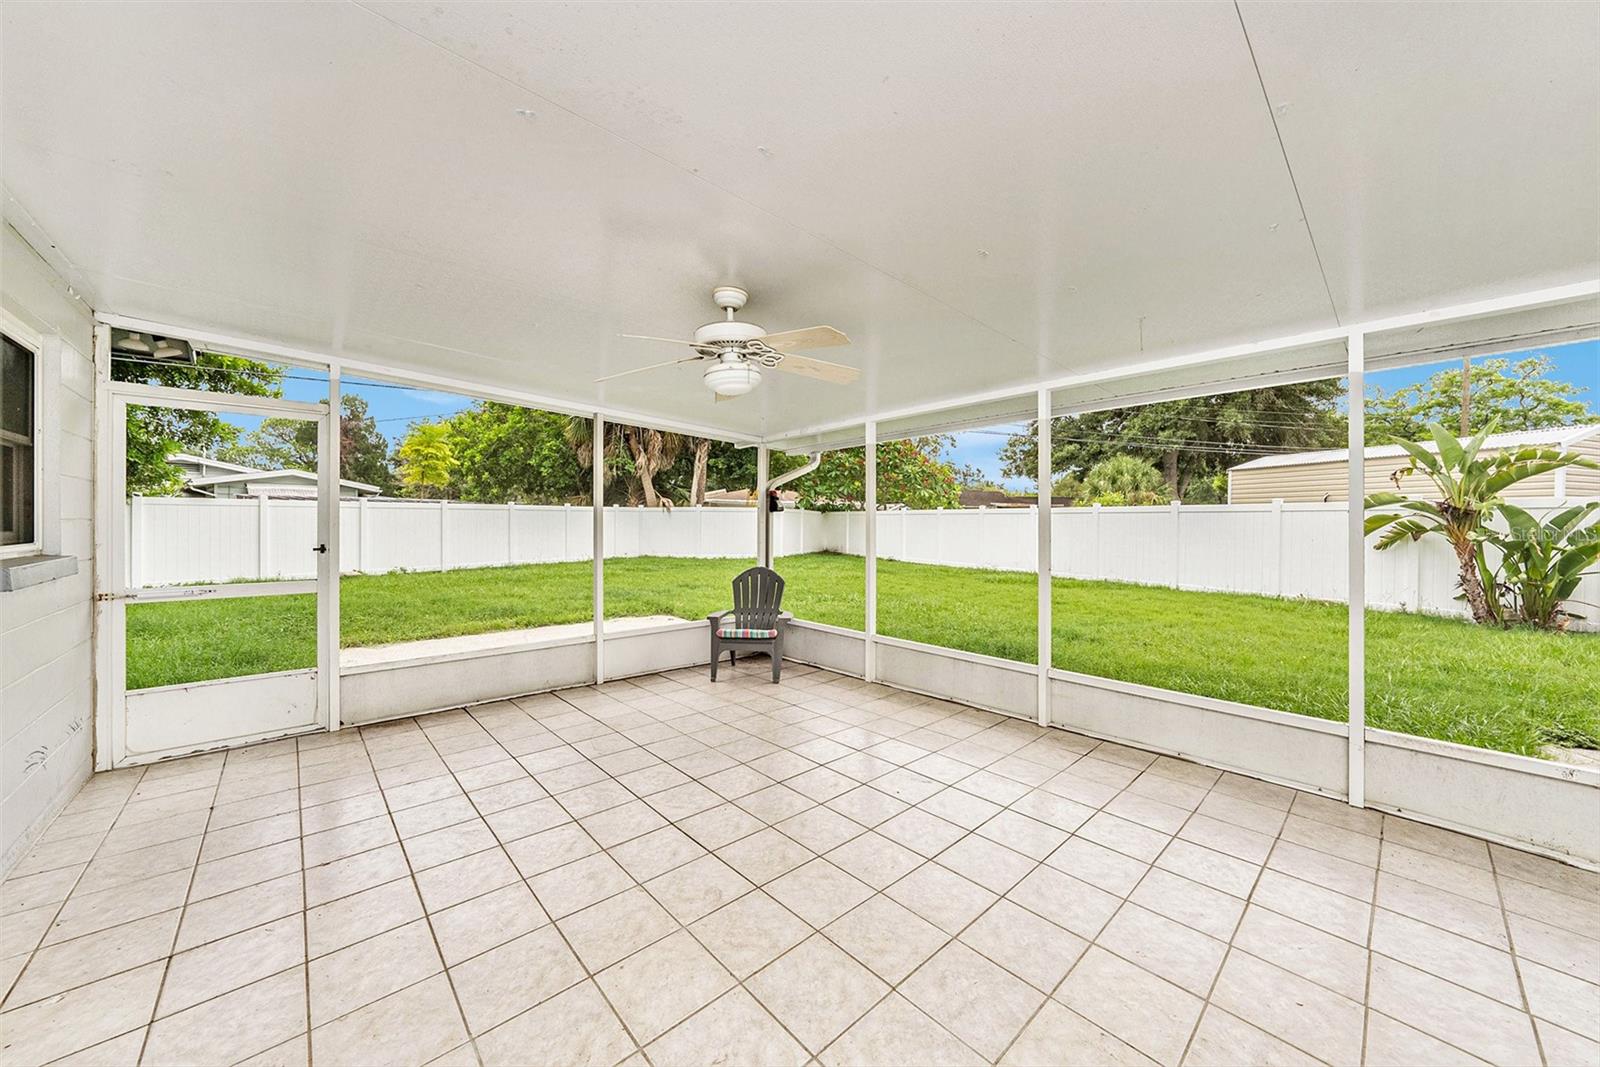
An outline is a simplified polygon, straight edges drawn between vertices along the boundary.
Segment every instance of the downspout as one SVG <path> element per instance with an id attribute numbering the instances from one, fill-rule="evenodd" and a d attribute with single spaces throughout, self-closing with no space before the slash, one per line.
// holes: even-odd
<path id="1" fill-rule="evenodd" d="M 769 480 L 767 484 L 767 495 L 782 486 L 816 470 L 820 466 L 822 451 L 810 453 L 807 462 L 800 467 Z M 766 495 L 756 502 L 761 514 L 763 557 L 761 566 L 771 567 L 772 554 L 771 547 L 771 513 Z"/>

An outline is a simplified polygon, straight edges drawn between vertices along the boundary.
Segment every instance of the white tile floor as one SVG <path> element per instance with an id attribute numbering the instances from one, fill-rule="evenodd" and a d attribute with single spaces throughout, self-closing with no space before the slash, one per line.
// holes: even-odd
<path id="1" fill-rule="evenodd" d="M 773 687 L 760 660 L 710 685 L 702 671 L 683 671 L 95 776 L 3 886 L 3 1062 L 332 1064 L 1381 1063 L 1600 1064 L 1600 877 L 1515 851 L 1201 767 L 792 665 Z"/>

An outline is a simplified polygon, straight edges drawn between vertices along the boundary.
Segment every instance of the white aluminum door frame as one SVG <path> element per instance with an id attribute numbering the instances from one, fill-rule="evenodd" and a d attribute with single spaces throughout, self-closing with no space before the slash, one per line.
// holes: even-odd
<path id="1" fill-rule="evenodd" d="M 132 760 L 127 746 L 126 604 L 181 600 L 199 596 L 218 598 L 315 594 L 317 606 L 316 714 L 314 722 L 299 733 L 334 729 L 337 699 L 337 642 L 327 640 L 331 602 L 336 604 L 338 592 L 337 524 L 337 479 L 326 474 L 337 458 L 329 453 L 334 446 L 329 404 L 102 380 L 104 446 L 97 450 L 98 476 L 106 491 L 101 500 L 101 520 L 108 532 L 101 543 L 105 567 L 97 584 L 96 625 L 105 654 L 97 655 L 98 678 L 96 769 L 103 770 L 218 747 L 230 747 L 285 735 L 281 730 L 262 735 L 227 735 L 176 750 L 142 753 Z M 130 404 L 313 421 L 318 433 L 317 540 L 327 549 L 319 553 L 315 579 L 226 583 L 158 589 L 133 589 L 129 587 L 126 493 L 126 418 Z"/>

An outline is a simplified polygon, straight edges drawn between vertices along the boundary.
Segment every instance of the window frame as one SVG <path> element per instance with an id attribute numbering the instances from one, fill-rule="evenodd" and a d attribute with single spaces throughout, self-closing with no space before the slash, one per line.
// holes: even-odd
<path id="1" fill-rule="evenodd" d="M 31 432 L 33 509 L 32 536 L 30 541 L 0 545 L 0 558 L 37 555 L 43 552 L 43 518 L 40 505 L 44 479 L 44 435 L 43 418 L 44 361 L 42 336 L 7 311 L 0 310 L 0 331 L 7 339 L 30 352 L 32 356 Z"/>

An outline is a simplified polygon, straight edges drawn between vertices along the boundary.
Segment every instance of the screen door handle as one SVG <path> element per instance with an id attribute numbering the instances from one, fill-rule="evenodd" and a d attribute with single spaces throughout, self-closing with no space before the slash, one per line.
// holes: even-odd
<path id="1" fill-rule="evenodd" d="M 327 553 L 327 548 L 326 544 L 319 544 L 313 548 L 313 551 L 319 553 Z"/>

